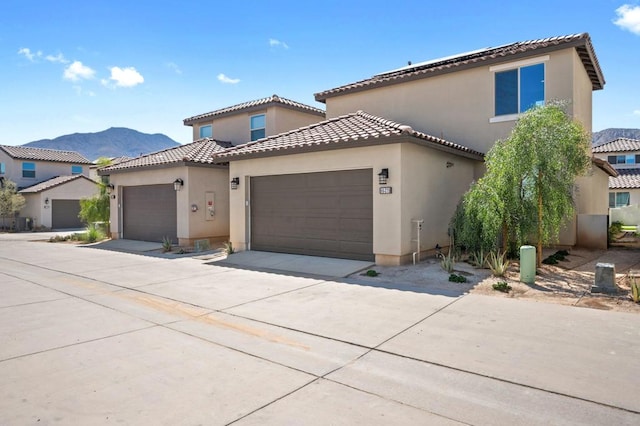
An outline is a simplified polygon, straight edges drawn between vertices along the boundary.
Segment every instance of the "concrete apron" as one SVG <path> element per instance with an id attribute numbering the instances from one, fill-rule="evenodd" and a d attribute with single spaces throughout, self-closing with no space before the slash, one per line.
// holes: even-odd
<path id="1" fill-rule="evenodd" d="M 374 262 L 311 256 L 257 251 L 242 251 L 227 256 L 227 258 L 212 262 L 213 265 L 233 267 L 238 267 L 243 269 L 260 270 L 273 270 L 308 275 L 316 275 L 337 278 L 342 278 L 374 266 Z"/>

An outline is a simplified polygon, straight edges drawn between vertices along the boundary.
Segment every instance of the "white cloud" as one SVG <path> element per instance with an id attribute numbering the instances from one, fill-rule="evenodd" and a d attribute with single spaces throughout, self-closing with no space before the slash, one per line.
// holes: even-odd
<path id="1" fill-rule="evenodd" d="M 223 83 L 230 84 L 236 84 L 240 82 L 240 79 L 233 79 L 229 77 L 222 73 L 220 73 L 217 77 L 218 80 Z"/>
<path id="2" fill-rule="evenodd" d="M 286 43 L 276 39 L 270 38 L 269 41 L 269 45 L 272 47 L 281 47 L 285 49 L 288 49 L 289 47 Z"/>
<path id="3" fill-rule="evenodd" d="M 640 6 L 633 6 L 626 4 L 616 9 L 616 14 L 618 15 L 618 19 L 614 20 L 614 24 L 618 26 L 623 29 L 627 30 L 635 34 L 640 35 Z"/>
<path id="4" fill-rule="evenodd" d="M 18 54 L 20 54 L 24 56 L 29 60 L 33 62 L 37 57 L 41 57 L 42 56 L 42 52 L 41 51 L 33 52 L 28 48 L 21 48 L 18 50 Z"/>
<path id="5" fill-rule="evenodd" d="M 61 63 L 65 64 L 70 62 L 69 61 L 65 59 L 63 55 L 60 53 L 56 54 L 58 55 L 47 55 L 45 58 L 47 61 L 57 63 Z"/>
<path id="6" fill-rule="evenodd" d="M 89 67 L 85 66 L 79 61 L 75 61 L 65 69 L 63 75 L 64 79 L 72 81 L 78 81 L 81 79 L 91 79 L 95 76 L 95 71 Z"/>
<path id="7" fill-rule="evenodd" d="M 172 62 L 170 62 L 166 64 L 166 67 L 172 70 L 177 74 L 182 74 L 182 70 L 180 69 L 178 65 Z"/>
<path id="8" fill-rule="evenodd" d="M 122 68 L 118 67 L 110 67 L 111 74 L 110 79 L 102 79 L 101 83 L 106 86 L 110 85 L 111 81 L 115 82 L 114 86 L 121 87 L 133 87 L 144 82 L 143 76 L 133 67 Z"/>
<path id="9" fill-rule="evenodd" d="M 640 117 L 640 110 L 634 110 L 633 113 L 633 115 L 635 115 Z"/>

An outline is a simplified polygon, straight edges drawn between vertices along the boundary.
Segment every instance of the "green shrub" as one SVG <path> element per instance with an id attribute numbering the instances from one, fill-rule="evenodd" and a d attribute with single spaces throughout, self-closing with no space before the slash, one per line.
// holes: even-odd
<path id="1" fill-rule="evenodd" d="M 223 243 L 224 251 L 227 255 L 233 254 L 235 250 L 234 249 L 231 241 L 227 241 Z"/>
<path id="2" fill-rule="evenodd" d="M 162 248 L 164 253 L 169 252 L 172 250 L 173 244 L 171 238 L 164 236 L 162 239 Z"/>
<path id="3" fill-rule="evenodd" d="M 501 251 L 493 252 L 493 251 L 489 253 L 487 260 L 487 264 L 493 275 L 497 277 L 503 277 L 506 273 L 511 262 L 506 258 L 506 252 L 499 252 Z"/>
<path id="4" fill-rule="evenodd" d="M 481 249 L 471 253 L 469 260 L 469 261 L 474 267 L 479 268 L 485 268 L 487 264 L 487 253 L 481 247 Z"/>
<path id="5" fill-rule="evenodd" d="M 375 277 L 379 275 L 380 274 L 376 271 L 371 269 L 366 271 L 366 275 L 370 277 Z"/>
<path id="6" fill-rule="evenodd" d="M 608 230 L 608 235 L 609 241 L 612 241 L 615 237 L 618 234 L 622 232 L 622 229 L 623 223 L 619 221 L 616 221 L 612 222 Z"/>
<path id="7" fill-rule="evenodd" d="M 455 256 L 453 256 L 451 248 L 450 247 L 449 252 L 446 256 L 442 254 L 439 255 L 442 259 L 440 263 L 442 269 L 449 273 L 452 273 L 454 269 L 455 263 L 456 263 Z"/>
<path id="8" fill-rule="evenodd" d="M 631 294 L 632 300 L 636 303 L 640 303 L 640 285 L 634 277 L 631 282 Z"/>
<path id="9" fill-rule="evenodd" d="M 450 273 L 449 280 L 451 282 L 461 283 L 465 283 L 467 282 L 467 278 L 465 276 L 453 273 L 451 275 Z"/>
<path id="10" fill-rule="evenodd" d="M 507 284 L 507 282 L 502 281 L 494 284 L 492 285 L 493 289 L 502 292 L 507 293 L 512 290 L 512 287 Z"/>

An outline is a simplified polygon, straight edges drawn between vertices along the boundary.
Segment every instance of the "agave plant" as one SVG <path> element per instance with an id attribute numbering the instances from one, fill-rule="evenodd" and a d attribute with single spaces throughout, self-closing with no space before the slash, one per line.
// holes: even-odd
<path id="1" fill-rule="evenodd" d="M 439 256 L 441 259 L 440 266 L 441 264 L 442 269 L 449 273 L 452 273 L 456 262 L 455 257 L 452 253 L 452 252 L 451 248 L 446 256 L 440 252 Z"/>
<path id="2" fill-rule="evenodd" d="M 511 262 L 506 258 L 506 252 L 493 251 L 488 254 L 487 260 L 487 264 L 493 275 L 497 277 L 503 277 L 506 273 Z"/>

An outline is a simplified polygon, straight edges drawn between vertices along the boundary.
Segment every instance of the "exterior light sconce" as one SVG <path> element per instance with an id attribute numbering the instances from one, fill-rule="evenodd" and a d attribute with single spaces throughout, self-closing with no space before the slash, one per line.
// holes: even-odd
<path id="1" fill-rule="evenodd" d="M 175 191 L 179 191 L 183 186 L 184 185 L 184 181 L 182 179 L 178 178 L 173 182 L 174 189 Z"/>
<path id="2" fill-rule="evenodd" d="M 378 175 L 380 185 L 384 185 L 387 184 L 387 181 L 389 177 L 389 169 L 384 167 Z"/>
<path id="3" fill-rule="evenodd" d="M 447 161 L 446 164 L 446 168 L 450 168 L 454 166 L 454 163 L 450 161 Z"/>
<path id="4" fill-rule="evenodd" d="M 230 182 L 231 185 L 230 186 L 232 190 L 236 190 L 238 187 L 240 183 L 240 181 L 239 177 L 234 177 Z"/>
<path id="5" fill-rule="evenodd" d="M 49 199 L 47 196 L 44 201 L 45 205 L 48 205 L 49 203 Z"/>
<path id="6" fill-rule="evenodd" d="M 191 207 L 191 211 L 193 212 L 197 212 L 198 208 L 199 207 L 195 204 L 192 204 Z"/>
<path id="7" fill-rule="evenodd" d="M 106 185 L 106 190 L 107 194 L 111 195 L 114 189 L 115 189 L 114 185 L 110 183 L 111 184 Z"/>

